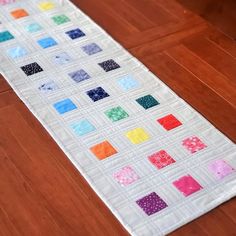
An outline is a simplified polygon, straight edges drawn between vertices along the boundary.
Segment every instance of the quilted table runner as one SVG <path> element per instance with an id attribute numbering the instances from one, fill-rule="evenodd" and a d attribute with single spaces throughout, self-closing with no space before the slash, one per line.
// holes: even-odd
<path id="1" fill-rule="evenodd" d="M 203 214 L 236 195 L 236 146 L 148 70 L 145 66 L 132 56 L 89 18 L 67 0 L 0 0 L 0 66 L 1 72 L 17 94 L 54 139 L 95 191 L 129 232 L 133 235 L 164 235 Z"/>

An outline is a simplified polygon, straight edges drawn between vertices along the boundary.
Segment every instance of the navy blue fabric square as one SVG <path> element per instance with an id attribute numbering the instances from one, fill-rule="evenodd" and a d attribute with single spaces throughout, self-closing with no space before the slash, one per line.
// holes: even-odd
<path id="1" fill-rule="evenodd" d="M 78 83 L 80 82 L 88 79 L 91 78 L 82 68 L 81 70 L 80 70 L 73 72 L 72 72 L 68 74 L 74 81 Z"/>
<path id="2" fill-rule="evenodd" d="M 101 87 L 97 87 L 97 88 L 87 91 L 87 95 L 95 102 L 104 98 L 109 97 L 109 94 Z"/>
<path id="3" fill-rule="evenodd" d="M 29 64 L 21 67 L 21 68 L 27 76 L 29 76 L 43 71 L 43 69 L 35 62 L 30 64 Z"/>
<path id="4" fill-rule="evenodd" d="M 74 39 L 79 38 L 85 36 L 85 33 L 78 28 L 77 29 L 71 30 L 66 32 L 66 33 L 70 38 L 74 40 Z"/>
<path id="5" fill-rule="evenodd" d="M 113 60 L 111 59 L 100 63 L 97 63 L 107 72 L 108 72 L 115 69 L 120 68 L 120 66 Z"/>

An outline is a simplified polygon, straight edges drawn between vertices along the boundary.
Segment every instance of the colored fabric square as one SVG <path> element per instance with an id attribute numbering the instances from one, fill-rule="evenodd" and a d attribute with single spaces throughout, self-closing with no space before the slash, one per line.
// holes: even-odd
<path id="1" fill-rule="evenodd" d="M 25 27 L 26 31 L 30 33 L 32 33 L 42 30 L 42 26 L 37 23 L 32 23 L 26 26 Z"/>
<path id="2" fill-rule="evenodd" d="M 0 5 L 4 5 L 13 3 L 16 1 L 14 0 L 0 0 Z"/>
<path id="3" fill-rule="evenodd" d="M 100 63 L 98 63 L 104 70 L 106 72 L 110 72 L 108 71 L 114 70 L 118 68 L 120 68 L 120 66 L 113 60 L 111 59 Z"/>
<path id="4" fill-rule="evenodd" d="M 63 114 L 73 110 L 78 108 L 77 107 L 70 99 L 66 99 L 61 101 L 60 101 L 54 104 L 53 105 L 55 109 L 56 109 L 59 114 Z"/>
<path id="5" fill-rule="evenodd" d="M 155 153 L 148 157 L 149 161 L 158 169 L 161 169 L 173 163 L 175 163 L 175 161 L 165 150 L 161 150 L 161 151 Z"/>
<path id="6" fill-rule="evenodd" d="M 72 124 L 71 127 L 75 133 L 76 134 L 80 136 L 82 136 L 91 132 L 95 130 L 95 127 L 87 120 L 83 120 L 77 123 Z"/>
<path id="7" fill-rule="evenodd" d="M 50 2 L 51 1 L 45 1 L 47 2 L 42 2 L 38 5 L 40 10 L 45 11 L 53 9 L 55 7 L 54 3 Z"/>
<path id="8" fill-rule="evenodd" d="M 66 15 L 58 15 L 53 17 L 52 16 L 52 21 L 53 19 L 54 23 L 58 25 L 63 24 L 71 21 L 70 20 Z"/>
<path id="9" fill-rule="evenodd" d="M 119 78 L 117 82 L 119 86 L 120 86 L 123 91 L 128 91 L 132 89 L 138 88 L 140 85 L 138 81 L 134 79 L 131 75 L 126 75 L 128 76 L 121 77 L 120 80 Z"/>
<path id="10" fill-rule="evenodd" d="M 127 167 L 124 167 L 120 170 L 117 172 L 116 171 L 113 175 L 113 178 L 122 186 L 127 186 L 133 183 L 139 179 L 139 177 L 135 171 L 129 166 L 125 166 Z"/>
<path id="11" fill-rule="evenodd" d="M 111 156 L 117 153 L 116 149 L 107 141 L 105 141 L 103 142 L 98 144 L 90 148 L 91 152 L 100 160 L 102 160 Z"/>
<path id="12" fill-rule="evenodd" d="M 90 90 L 86 92 L 89 97 L 95 102 L 104 98 L 109 97 L 109 94 L 101 87 L 97 87 L 97 88 Z"/>
<path id="13" fill-rule="evenodd" d="M 8 40 L 14 39 L 14 36 L 8 31 L 3 31 L 5 32 L 0 32 L 0 43 L 3 42 L 7 41 Z"/>
<path id="14" fill-rule="evenodd" d="M 222 179 L 227 176 L 234 172 L 235 170 L 234 168 L 229 165 L 226 161 L 222 160 L 216 160 L 209 164 L 209 167 L 208 165 L 209 170 L 213 173 L 217 180 L 218 179 Z"/>
<path id="15" fill-rule="evenodd" d="M 18 9 L 13 11 L 12 10 L 11 15 L 16 19 L 17 19 L 28 16 L 30 14 L 26 13 L 28 12 L 23 9 Z"/>
<path id="16" fill-rule="evenodd" d="M 118 121 L 125 118 L 129 116 L 120 106 L 118 107 L 116 107 L 106 111 L 105 113 L 108 118 L 113 121 L 113 122 Z"/>
<path id="17" fill-rule="evenodd" d="M 182 145 L 189 151 L 192 153 L 194 153 L 207 147 L 198 137 L 194 136 L 192 137 L 187 138 L 182 141 Z"/>
<path id="18" fill-rule="evenodd" d="M 168 131 L 182 125 L 182 124 L 174 115 L 170 114 L 157 120 L 164 128 Z"/>
<path id="19" fill-rule="evenodd" d="M 150 95 L 146 95 L 146 96 L 141 97 L 137 99 L 136 98 L 136 102 L 138 102 L 144 109 L 148 109 L 157 105 L 159 105 L 159 103 L 154 97 Z"/>
<path id="20" fill-rule="evenodd" d="M 85 33 L 78 28 L 77 29 L 71 30 L 66 32 L 66 33 L 72 40 L 85 36 Z"/>
<path id="21" fill-rule="evenodd" d="M 29 64 L 21 67 L 21 68 L 27 76 L 29 76 L 43 71 L 43 69 L 35 62 L 30 64 Z"/>
<path id="22" fill-rule="evenodd" d="M 45 93 L 49 93 L 58 89 L 58 88 L 57 84 L 53 81 L 52 80 L 47 82 L 46 82 L 39 85 L 38 89 L 42 92 Z"/>
<path id="23" fill-rule="evenodd" d="M 91 44 L 86 45 L 82 47 L 82 49 L 86 54 L 91 55 L 95 54 L 103 50 L 95 43 L 91 43 Z"/>
<path id="24" fill-rule="evenodd" d="M 160 211 L 165 208 L 168 207 L 167 203 L 154 192 L 151 193 L 136 201 L 136 202 L 143 211 L 149 216 Z"/>
<path id="25" fill-rule="evenodd" d="M 192 176 L 188 175 L 186 176 L 184 176 L 177 180 L 173 182 L 173 184 L 183 195 L 187 197 L 188 196 L 198 191 L 203 188 Z"/>
<path id="26" fill-rule="evenodd" d="M 45 38 L 44 38 L 37 41 L 40 46 L 45 49 L 46 48 L 47 48 L 57 45 L 57 43 L 53 38 L 49 37 Z"/>
<path id="27" fill-rule="evenodd" d="M 137 128 L 135 129 L 130 131 L 126 133 L 126 137 L 134 144 L 139 144 L 150 139 L 150 138 L 147 132 L 142 128 Z"/>
<path id="28" fill-rule="evenodd" d="M 26 49 L 19 46 L 13 48 L 11 48 L 7 50 L 7 54 L 12 58 L 14 59 L 25 56 L 26 54 L 27 56 L 27 52 Z"/>
<path id="29" fill-rule="evenodd" d="M 60 53 L 54 56 L 53 59 L 54 62 L 59 65 L 63 65 L 68 63 L 72 61 L 72 58 L 65 52 L 61 52 L 63 53 Z"/>
<path id="30" fill-rule="evenodd" d="M 88 72 L 86 72 L 82 69 L 74 72 L 72 72 L 68 74 L 74 81 L 78 83 L 91 78 L 87 73 Z"/>

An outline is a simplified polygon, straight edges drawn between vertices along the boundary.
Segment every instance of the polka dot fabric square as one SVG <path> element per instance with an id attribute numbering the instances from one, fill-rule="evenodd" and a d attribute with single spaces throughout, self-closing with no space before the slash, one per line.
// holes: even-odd
<path id="1" fill-rule="evenodd" d="M 95 130 L 94 124 L 93 126 L 87 119 L 83 120 L 82 120 L 78 122 L 72 124 L 71 127 L 75 133 L 76 135 L 81 136 L 85 135 L 89 133 L 90 133 Z"/>
<path id="2" fill-rule="evenodd" d="M 29 15 L 27 11 L 24 9 L 17 9 L 13 11 L 12 10 L 11 15 L 16 19 L 17 19 L 28 16 Z"/>
<path id="3" fill-rule="evenodd" d="M 142 128 L 137 128 L 135 129 L 130 131 L 126 133 L 126 137 L 134 144 L 139 144 L 144 142 L 150 139 L 149 134 Z"/>
<path id="4" fill-rule="evenodd" d="M 100 63 L 98 63 L 100 67 L 102 67 L 105 72 L 107 72 L 120 68 L 120 66 L 113 60 L 111 59 Z"/>
<path id="5" fill-rule="evenodd" d="M 102 87 L 97 87 L 97 88 L 87 91 L 87 95 L 95 102 L 105 98 L 110 96 L 109 95 Z"/>
<path id="6" fill-rule="evenodd" d="M 34 62 L 35 63 L 31 63 L 27 65 L 21 67 L 21 68 L 26 75 L 29 76 L 30 76 L 37 73 L 42 72 L 43 70 L 38 63 Z"/>
<path id="7" fill-rule="evenodd" d="M 8 31 L 2 31 L 4 32 L 0 32 L 0 43 L 13 39 L 14 39 L 14 36 Z"/>
<path id="8" fill-rule="evenodd" d="M 43 38 L 37 41 L 40 46 L 44 49 L 57 45 L 57 42 L 51 37 L 46 37 L 48 38 Z"/>
<path id="9" fill-rule="evenodd" d="M 75 71 L 68 74 L 71 78 L 72 79 L 77 83 L 81 82 L 85 80 L 87 80 L 91 78 L 87 73 L 88 72 L 85 72 L 82 68 L 81 70 Z"/>
<path id="10" fill-rule="evenodd" d="M 20 46 L 16 46 L 18 47 L 11 48 L 7 50 L 7 54 L 12 58 L 14 59 L 22 57 L 26 55 L 27 55 L 27 50 L 24 48 Z"/>
<path id="11" fill-rule="evenodd" d="M 146 96 L 141 97 L 137 99 L 136 98 L 136 102 L 140 105 L 145 109 L 148 109 L 153 107 L 159 105 L 159 103 L 154 97 L 150 95 L 146 95 Z"/>
<path id="12" fill-rule="evenodd" d="M 127 75 L 127 76 L 122 77 L 117 80 L 117 82 L 121 89 L 126 92 L 127 91 L 140 87 L 140 85 L 138 81 L 134 79 L 131 75 Z"/>
<path id="13" fill-rule="evenodd" d="M 93 43 L 86 45 L 82 47 L 82 49 L 87 55 L 91 55 L 96 54 L 102 51 L 102 50 L 96 43 Z"/>
<path id="14" fill-rule="evenodd" d="M 163 128 L 164 128 L 168 131 L 173 129 L 182 125 L 182 124 L 174 115 L 170 114 L 166 116 L 157 120 L 157 122 L 163 126 Z"/>
<path id="15" fill-rule="evenodd" d="M 56 103 L 53 105 L 57 112 L 62 115 L 62 114 L 66 113 L 75 109 L 77 109 L 77 107 L 70 99 L 67 99 L 60 101 Z"/>
<path id="16" fill-rule="evenodd" d="M 114 121 L 112 122 L 118 121 L 125 118 L 129 117 L 128 113 L 125 112 L 127 111 L 125 111 L 120 107 L 116 107 L 114 108 L 113 108 L 109 110 L 108 109 L 105 113 L 108 118 L 112 121 Z"/>
<path id="17" fill-rule="evenodd" d="M 53 22 L 57 25 L 60 25 L 71 21 L 70 20 L 66 15 L 56 15 L 58 16 L 53 16 L 52 18 Z"/>
<path id="18" fill-rule="evenodd" d="M 207 147 L 198 137 L 194 136 L 187 138 L 182 141 L 182 145 L 191 153 L 196 153 L 196 152 L 201 150 Z"/>
<path id="19" fill-rule="evenodd" d="M 78 28 L 77 29 L 71 30 L 66 32 L 67 35 L 73 40 L 78 38 L 86 36 L 85 35 L 85 33 Z"/>
<path id="20" fill-rule="evenodd" d="M 102 160 L 111 156 L 117 153 L 117 151 L 108 141 L 104 141 L 104 142 L 98 144 L 90 148 L 91 152 L 100 160 Z"/>
<path id="21" fill-rule="evenodd" d="M 136 201 L 136 202 L 143 211 L 149 216 L 158 212 L 168 207 L 167 203 L 154 192 L 151 193 Z"/>

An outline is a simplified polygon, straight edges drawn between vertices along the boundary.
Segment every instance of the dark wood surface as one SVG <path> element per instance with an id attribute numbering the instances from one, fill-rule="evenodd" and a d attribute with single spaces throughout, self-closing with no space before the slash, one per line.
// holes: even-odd
<path id="1" fill-rule="evenodd" d="M 197 15 L 191 12 L 174 0 L 73 0 L 78 6 L 143 63 L 181 97 L 188 102 L 226 135 L 236 142 L 236 48 L 235 43 L 231 38 L 214 28 L 207 22 Z M 87 235 L 118 235 L 129 235 L 112 214 L 91 189 L 83 178 L 47 133 L 19 99 L 2 77 L 0 83 L 0 235 L 45 235 Z M 236 200 L 232 199 L 207 214 L 175 231 L 172 236 L 208 235 L 221 236 L 236 235 Z"/>

